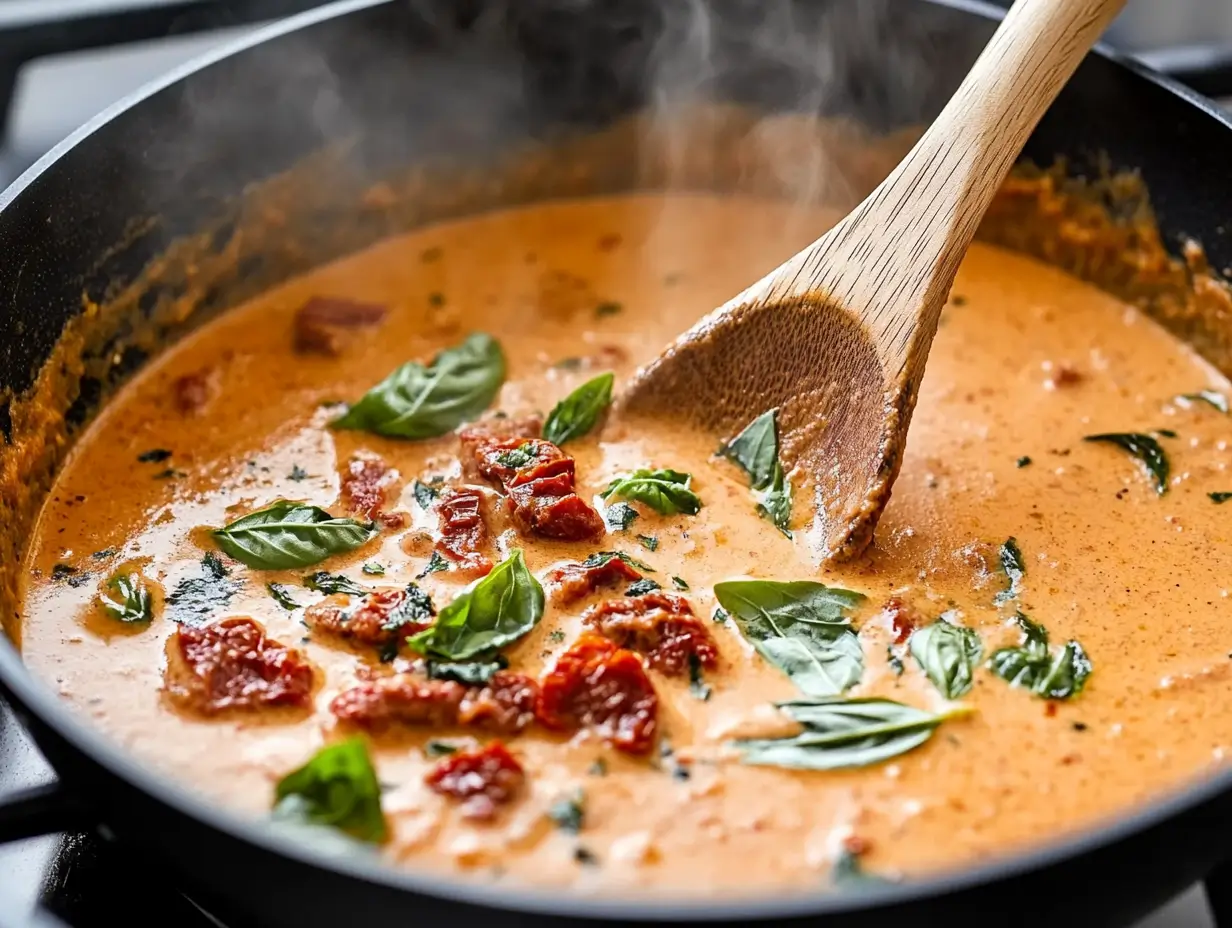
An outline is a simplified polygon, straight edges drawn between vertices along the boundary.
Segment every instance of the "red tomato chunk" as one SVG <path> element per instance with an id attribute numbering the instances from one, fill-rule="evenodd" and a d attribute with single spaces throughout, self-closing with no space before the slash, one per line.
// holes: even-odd
<path id="1" fill-rule="evenodd" d="M 441 760 L 426 776 L 425 781 L 431 789 L 440 794 L 461 801 L 463 815 L 468 818 L 486 820 L 494 818 L 499 806 L 509 803 L 521 791 L 525 778 L 524 769 L 501 742 L 493 742 L 478 750 L 457 753 Z"/>
<path id="2" fill-rule="evenodd" d="M 686 598 L 671 593 L 656 591 L 640 596 L 609 600 L 587 610 L 583 618 L 584 622 L 618 645 L 645 654 L 652 667 L 668 675 L 684 674 L 688 669 L 690 655 L 703 667 L 712 668 L 717 662 L 717 648 L 709 631 L 695 616 Z"/>

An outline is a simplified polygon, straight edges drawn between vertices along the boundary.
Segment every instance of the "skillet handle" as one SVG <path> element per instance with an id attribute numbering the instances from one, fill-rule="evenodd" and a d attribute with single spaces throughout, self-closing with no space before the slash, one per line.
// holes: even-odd
<path id="1" fill-rule="evenodd" d="M 1210 45 L 1192 45 L 1160 48 L 1140 53 L 1136 57 L 1149 67 L 1170 77 L 1198 93 L 1213 98 L 1232 98 L 1232 44 L 1214 44 Z"/>
<path id="2" fill-rule="evenodd" d="M 65 831 L 75 832 L 84 830 L 94 824 L 83 805 L 76 799 L 69 795 L 60 781 L 54 780 L 48 783 L 16 791 L 6 796 L 0 796 L 0 845 L 29 838 Z"/>
<path id="3" fill-rule="evenodd" d="M 1216 928 L 1229 928 L 1232 924 L 1232 862 L 1224 862 L 1216 867 L 1204 880 L 1204 888 L 1210 913 Z"/>

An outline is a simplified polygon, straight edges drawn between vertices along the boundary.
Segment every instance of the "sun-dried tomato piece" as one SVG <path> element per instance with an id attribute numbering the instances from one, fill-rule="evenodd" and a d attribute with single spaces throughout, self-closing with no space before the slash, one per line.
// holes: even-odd
<path id="1" fill-rule="evenodd" d="M 704 624 L 696 618 L 689 603 L 685 598 L 672 593 L 655 591 L 644 595 L 610 600 L 589 608 L 583 616 L 584 622 L 618 645 L 644 654 L 652 667 L 668 675 L 682 674 L 688 671 L 690 655 L 703 667 L 710 668 L 716 665 L 718 654 L 714 640 Z"/>
<path id="2" fill-rule="evenodd" d="M 492 742 L 480 749 L 456 753 L 441 760 L 425 777 L 426 784 L 435 792 L 462 801 L 462 814 L 469 819 L 487 820 L 495 816 L 498 807 L 511 801 L 521 789 L 525 778 L 524 769 L 501 742 Z"/>
<path id="3" fill-rule="evenodd" d="M 587 634 L 578 639 L 558 660 L 542 681 L 535 715 L 543 725 L 554 730 L 568 732 L 588 727 L 619 749 L 634 754 L 646 754 L 653 745 L 656 733 L 658 698 L 638 656 L 597 635 Z"/>
<path id="4" fill-rule="evenodd" d="M 464 428 L 458 432 L 464 459 L 474 460 L 480 447 L 491 442 L 509 439 L 525 440 L 538 438 L 541 434 L 543 421 L 538 415 L 518 419 L 506 418 L 491 418 Z"/>
<path id="5" fill-rule="evenodd" d="M 374 455 L 354 456 L 349 463 L 341 485 L 343 497 L 350 511 L 371 520 L 379 520 L 390 527 L 396 528 L 404 524 L 404 518 L 397 514 L 386 514 L 382 512 L 390 490 L 398 482 L 399 474 L 397 470 L 388 466 L 382 459 Z"/>
<path id="6" fill-rule="evenodd" d="M 179 704 L 204 714 L 215 714 L 234 709 L 250 709 L 263 706 L 308 706 L 314 684 L 314 671 L 303 653 L 266 637 L 264 628 L 249 617 L 233 617 L 201 627 L 181 624 L 168 641 L 168 663 L 165 676 L 165 691 Z"/>
<path id="7" fill-rule="evenodd" d="M 908 640 L 912 632 L 922 624 L 921 617 L 904 601 L 898 597 L 893 597 L 888 600 L 883 608 L 883 612 L 887 617 L 895 644 L 903 644 Z"/>
<path id="8" fill-rule="evenodd" d="M 469 689 L 459 708 L 458 725 L 473 726 L 507 732 L 519 732 L 528 726 L 534 719 L 535 706 L 539 690 L 537 681 L 527 675 L 506 671 L 497 671 L 483 688 L 473 687 Z"/>
<path id="9" fill-rule="evenodd" d="M 573 562 L 565 564 L 548 572 L 544 580 L 553 588 L 552 597 L 557 605 L 569 605 L 583 598 L 603 586 L 615 585 L 623 581 L 636 581 L 642 579 L 642 575 L 621 558 L 613 556 L 596 566 L 587 566 L 583 563 Z"/>
<path id="10" fill-rule="evenodd" d="M 466 693 L 466 687 L 453 681 L 428 680 L 408 674 L 397 674 L 368 680 L 339 694 L 331 703 L 330 711 L 340 720 L 368 730 L 380 730 L 392 723 L 446 727 L 456 724 L 459 708 Z"/>
<path id="11" fill-rule="evenodd" d="M 435 610 L 426 594 L 412 584 L 405 589 L 381 589 L 368 594 L 352 607 L 349 595 L 333 594 L 305 610 L 304 618 L 313 629 L 327 632 L 366 644 L 379 646 L 401 641 L 407 636 L 430 627 L 434 621 Z"/>
<path id="12" fill-rule="evenodd" d="M 176 378 L 172 385 L 173 399 L 178 410 L 185 414 L 195 414 L 201 412 L 209 403 L 217 391 L 217 371 L 207 368 Z"/>
<path id="13" fill-rule="evenodd" d="M 436 505 L 441 536 L 434 547 L 457 565 L 459 570 L 477 576 L 487 575 L 493 567 L 492 562 L 481 550 L 488 543 L 488 532 L 482 509 L 483 496 L 477 489 L 465 488 L 447 489 L 442 492 Z"/>
<path id="14" fill-rule="evenodd" d="M 541 480 L 511 489 L 510 497 L 513 501 L 515 519 L 530 531 L 544 537 L 569 541 L 578 541 L 597 538 L 604 533 L 605 527 L 602 519 L 596 511 L 574 492 L 558 495 L 541 495 L 538 491 L 545 489 L 541 485 L 550 481 Z"/>
<path id="15" fill-rule="evenodd" d="M 386 306 L 332 297 L 313 297 L 297 311 L 294 321 L 294 342 L 296 350 L 303 353 L 314 353 L 332 356 L 340 355 L 348 342 L 358 330 L 375 327 L 381 323 L 387 314 Z"/>
<path id="16" fill-rule="evenodd" d="M 468 687 L 455 681 L 431 680 L 406 672 L 371 678 L 338 695 L 331 704 L 331 712 L 342 721 L 370 730 L 380 730 L 392 723 L 441 727 L 461 726 L 511 733 L 520 732 L 533 721 L 538 685 L 534 679 L 523 674 L 499 671 L 485 685 Z"/>

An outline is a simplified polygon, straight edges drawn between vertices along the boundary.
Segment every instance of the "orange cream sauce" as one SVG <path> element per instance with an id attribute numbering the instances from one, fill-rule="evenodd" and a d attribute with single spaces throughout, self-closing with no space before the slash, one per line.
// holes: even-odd
<path id="1" fill-rule="evenodd" d="M 521 546 L 534 573 L 601 548 L 618 548 L 688 582 L 693 609 L 710 623 L 714 583 L 728 578 L 815 579 L 866 593 L 869 605 L 856 615 L 867 668 L 852 695 L 882 695 L 926 709 L 947 705 L 908 655 L 900 677 L 887 664 L 890 625 L 879 606 L 898 595 L 929 620 L 952 608 L 983 636 L 985 654 L 1018 636 L 992 598 L 1006 583 L 996 568 L 997 545 L 1014 535 L 1027 562 L 1019 606 L 1060 641 L 1080 639 L 1095 666 L 1084 693 L 1052 704 L 978 669 L 967 717 L 946 722 L 926 746 L 878 766 L 829 774 L 742 766 L 723 743 L 774 724 L 770 702 L 795 696 L 793 684 L 754 653 L 731 624 L 712 626 L 722 655 L 709 702 L 691 696 L 687 682 L 651 674 L 660 697 L 660 730 L 676 754 L 647 760 L 617 754 L 585 732 L 568 741 L 533 728 L 509 741 L 528 773 L 524 794 L 491 824 L 473 823 L 424 785 L 429 738 L 473 739 L 474 733 L 403 728 L 370 739 L 392 834 L 384 853 L 404 866 L 604 893 L 750 894 L 821 886 L 846 837 L 864 841 L 866 869 L 908 876 L 998 856 L 1119 814 L 1220 764 L 1232 743 L 1232 505 L 1216 506 L 1207 493 L 1232 490 L 1232 420 L 1207 405 L 1178 405 L 1175 395 L 1229 384 L 1135 309 L 1035 261 L 977 244 L 965 260 L 933 349 L 903 467 L 869 558 L 822 576 L 803 550 L 754 513 L 745 478 L 704 443 L 663 428 L 637 434 L 615 425 L 573 444 L 580 493 L 589 500 L 619 472 L 647 465 L 690 471 L 704 506 L 698 515 L 662 517 L 642 506 L 639 521 L 595 546 L 499 536 L 500 553 Z M 296 279 L 213 322 L 151 364 L 104 412 L 75 449 L 42 515 L 29 554 L 23 633 L 24 659 L 83 714 L 156 770 L 253 816 L 269 812 L 275 782 L 341 733 L 327 706 L 376 656 L 310 632 L 266 593 L 267 581 L 287 582 L 304 605 L 319 598 L 298 585 L 311 570 L 343 571 L 363 583 L 400 587 L 424 568 L 436 519 L 416 505 L 409 486 L 416 476 L 460 477 L 455 438 L 408 442 L 328 429 L 327 400 L 354 400 L 403 361 L 428 358 L 475 330 L 498 337 L 509 359 L 509 376 L 494 406 L 515 415 L 548 408 L 579 383 L 609 368 L 622 379 L 685 327 L 816 236 L 834 218 L 765 200 L 641 195 L 540 205 L 423 229 Z M 309 570 L 262 572 L 235 565 L 239 590 L 220 614 L 255 616 L 279 642 L 302 646 L 324 678 L 310 713 L 262 712 L 205 720 L 181 715 L 161 693 L 165 643 L 176 627 L 160 610 L 148 628 L 118 628 L 93 607 L 100 585 L 118 564 L 134 563 L 165 591 L 196 574 L 212 528 L 283 496 L 341 512 L 339 472 L 359 449 L 379 454 L 403 476 L 398 504 L 413 524 Z M 390 306 L 386 322 L 332 359 L 293 352 L 293 313 L 312 296 L 338 296 Z M 601 593 L 565 610 L 550 604 L 541 624 L 508 652 L 514 670 L 539 675 L 581 632 L 580 614 Z M 1174 469 L 1168 493 L 1159 497 L 1127 453 L 1081 440 L 1084 434 L 1160 430 Z M 213 370 L 218 393 L 197 416 L 177 411 L 170 386 L 178 375 Z M 556 829 L 546 809 L 579 790 L 585 794 L 586 823 L 578 836 Z M 448 571 L 419 581 L 441 608 L 465 585 Z M 90 576 L 80 586 L 51 579 L 58 562 Z M 138 463 L 149 448 L 171 449 L 169 462 Z M 380 579 L 359 572 L 368 560 L 386 566 Z M 660 540 L 653 554 L 637 544 L 638 532 Z M 620 303 L 620 313 L 596 314 L 599 303 Z M 580 371 L 557 366 L 566 358 L 584 358 Z M 580 844 L 596 862 L 577 861 Z"/>

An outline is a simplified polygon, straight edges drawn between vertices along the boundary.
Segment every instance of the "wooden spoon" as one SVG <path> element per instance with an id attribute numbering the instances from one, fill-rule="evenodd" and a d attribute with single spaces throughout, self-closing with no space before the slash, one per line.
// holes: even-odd
<path id="1" fill-rule="evenodd" d="M 1037 121 L 1126 0 L 1017 0 L 949 103 L 901 163 L 851 214 L 818 240 L 691 328 L 633 378 L 618 403 L 622 415 L 673 419 L 728 439 L 759 415 L 777 406 L 782 463 L 813 483 L 814 516 L 808 538 L 825 561 L 843 561 L 859 555 L 867 547 L 898 472 L 909 423 L 939 317 L 962 258 L 985 211 Z M 796 488 L 796 509 L 807 495 Z"/>

